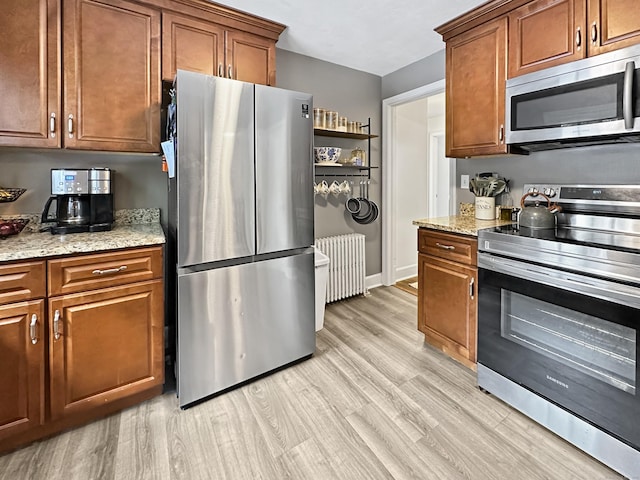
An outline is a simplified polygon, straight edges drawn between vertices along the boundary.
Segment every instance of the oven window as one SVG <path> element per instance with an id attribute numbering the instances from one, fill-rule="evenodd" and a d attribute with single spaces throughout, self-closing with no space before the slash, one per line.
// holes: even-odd
<path id="1" fill-rule="evenodd" d="M 635 396 L 636 384 L 636 330 L 628 327 L 610 322 L 594 316 L 571 310 L 501 288 L 501 336 L 508 340 L 617 388 Z M 558 382 L 563 387 L 561 380 L 550 378 L 547 380 Z"/>

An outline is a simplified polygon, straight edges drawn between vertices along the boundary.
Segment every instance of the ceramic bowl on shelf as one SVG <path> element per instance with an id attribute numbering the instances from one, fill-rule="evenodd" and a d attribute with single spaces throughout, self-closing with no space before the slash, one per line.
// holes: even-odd
<path id="1" fill-rule="evenodd" d="M 314 147 L 314 154 L 316 163 L 336 163 L 340 157 L 342 149 L 338 147 Z"/>

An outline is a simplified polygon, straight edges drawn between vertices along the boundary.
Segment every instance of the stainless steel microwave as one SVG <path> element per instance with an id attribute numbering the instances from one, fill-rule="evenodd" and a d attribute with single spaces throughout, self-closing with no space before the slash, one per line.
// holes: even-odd
<path id="1" fill-rule="evenodd" d="M 627 48 L 535 72 L 508 80 L 506 86 L 506 142 L 525 151 L 533 151 L 575 146 L 622 142 L 640 142 L 640 48 L 640 44 Z"/>

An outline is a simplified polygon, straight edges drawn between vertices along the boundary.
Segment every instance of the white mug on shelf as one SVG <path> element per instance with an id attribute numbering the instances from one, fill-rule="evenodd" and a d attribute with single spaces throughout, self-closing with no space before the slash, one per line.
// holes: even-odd
<path id="1" fill-rule="evenodd" d="M 351 192 L 351 187 L 349 181 L 345 180 L 339 185 L 340 189 L 340 192 L 344 194 L 349 195 Z"/>
<path id="2" fill-rule="evenodd" d="M 331 194 L 337 197 L 338 196 L 342 193 L 341 187 L 339 183 L 337 181 L 333 181 L 329 187 L 329 190 Z"/>

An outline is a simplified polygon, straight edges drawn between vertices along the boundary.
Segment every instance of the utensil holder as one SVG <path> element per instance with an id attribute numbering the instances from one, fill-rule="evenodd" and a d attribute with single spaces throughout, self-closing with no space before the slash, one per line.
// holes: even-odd
<path id="1" fill-rule="evenodd" d="M 495 220 L 495 197 L 475 197 L 475 218 L 483 220 Z"/>

